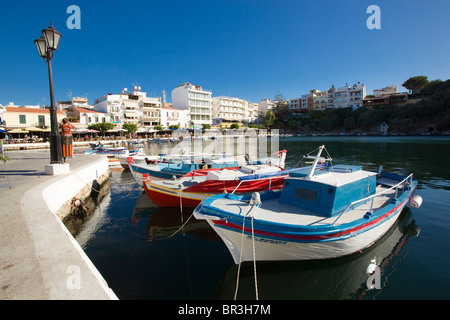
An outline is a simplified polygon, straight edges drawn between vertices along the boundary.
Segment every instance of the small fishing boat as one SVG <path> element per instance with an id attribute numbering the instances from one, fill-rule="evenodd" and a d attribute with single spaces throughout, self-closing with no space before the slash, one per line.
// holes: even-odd
<path id="1" fill-rule="evenodd" d="M 159 207 L 196 207 L 202 200 L 215 194 L 230 193 L 242 194 L 249 193 L 256 191 L 275 190 L 283 186 L 284 178 L 290 171 L 283 168 L 277 165 L 267 164 L 258 164 L 256 165 L 248 165 L 235 168 L 208 169 L 202 170 L 195 170 L 176 180 L 159 180 L 143 179 L 143 186 L 146 193 L 151 200 Z M 280 159 L 280 163 L 284 163 L 285 151 Z"/>
<path id="2" fill-rule="evenodd" d="M 279 166 L 284 167 L 284 156 L 283 159 L 283 163 L 279 162 L 281 158 L 278 152 L 269 157 L 259 160 L 251 161 L 245 156 L 241 158 L 226 155 L 220 156 L 201 157 L 177 158 L 170 159 L 167 161 L 155 161 L 155 164 L 135 164 L 129 157 L 129 167 L 132 174 L 138 184 L 142 186 L 143 182 L 142 178 L 144 174 L 151 178 L 168 179 L 178 179 L 190 172 L 196 170 L 231 168 L 237 168 L 243 165 L 252 164 L 261 164 L 278 163 Z"/>
<path id="3" fill-rule="evenodd" d="M 267 191 L 261 194 L 256 192 L 250 195 L 221 194 L 206 198 L 194 211 L 194 217 L 207 221 L 222 239 L 229 250 L 236 264 L 244 261 L 309 260 L 334 258 L 351 254 L 369 247 L 385 234 L 398 218 L 402 210 L 409 203 L 413 207 L 420 207 L 423 198 L 414 194 L 418 183 L 411 174 L 406 177 L 391 173 L 374 172 L 363 170 L 361 166 L 349 165 L 332 165 L 330 156 L 320 156 L 325 146 L 320 146 L 315 156 L 305 155 L 304 159 L 313 161 L 310 169 L 306 172 L 292 172 L 285 178 L 283 188 L 278 191 Z M 319 163 L 325 164 L 322 168 L 317 167 Z"/>
<path id="4" fill-rule="evenodd" d="M 102 145 L 98 145 L 96 146 L 92 146 L 90 150 L 84 150 L 85 155 L 86 154 L 97 154 L 109 156 L 113 157 L 124 156 L 131 156 L 131 157 L 136 155 L 143 154 L 143 147 L 138 148 L 130 150 L 124 147 L 107 148 Z"/>

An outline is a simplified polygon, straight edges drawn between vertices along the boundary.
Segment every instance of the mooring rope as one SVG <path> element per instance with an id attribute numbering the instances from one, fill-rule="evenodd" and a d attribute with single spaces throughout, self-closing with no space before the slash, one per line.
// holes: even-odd
<path id="1" fill-rule="evenodd" d="M 255 286 L 255 290 L 256 300 L 259 300 L 258 295 L 257 275 L 256 266 L 256 257 L 255 244 L 254 229 L 253 222 L 254 218 L 254 214 L 253 213 L 251 220 L 252 232 L 252 236 L 253 254 L 254 274 Z"/>
<path id="2" fill-rule="evenodd" d="M 239 286 L 240 271 L 242 258 L 243 246 L 244 235 L 245 225 L 245 214 L 243 217 L 242 231 L 241 236 L 241 244 L 239 261 L 238 268 L 236 284 L 234 299 L 235 301 L 236 299 Z"/>
<path id="3" fill-rule="evenodd" d="M 254 204 L 247 213 L 247 214 L 243 216 L 243 220 L 241 236 L 241 242 L 240 255 L 239 259 L 237 276 L 234 300 L 236 300 L 239 286 L 240 271 L 242 262 L 243 244 L 244 240 L 245 228 L 245 220 L 246 216 L 250 214 L 250 213 L 255 207 L 255 211 L 257 208 L 256 204 Z M 255 290 L 256 300 L 259 300 L 258 291 L 257 279 L 256 260 L 255 240 L 254 233 L 254 227 L 253 222 L 254 218 L 254 214 L 252 214 L 251 219 L 252 238 L 253 260 L 254 274 L 255 286 Z"/>

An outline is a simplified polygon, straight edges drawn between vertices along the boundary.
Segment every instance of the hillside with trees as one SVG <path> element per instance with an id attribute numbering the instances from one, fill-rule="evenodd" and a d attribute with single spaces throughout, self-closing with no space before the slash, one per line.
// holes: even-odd
<path id="1" fill-rule="evenodd" d="M 379 133 L 379 127 L 384 121 L 389 127 L 389 133 L 404 133 L 409 134 L 425 132 L 430 133 L 442 133 L 450 130 L 450 79 L 446 81 L 436 80 L 428 82 L 427 77 L 420 76 L 411 78 L 404 82 L 403 86 L 411 91 L 420 92 L 426 97 L 421 100 L 409 101 L 405 103 L 373 106 L 364 106 L 354 110 L 350 108 L 329 109 L 321 111 L 310 111 L 306 114 L 298 115 L 288 115 L 289 111 L 285 109 L 276 109 L 272 127 L 284 132 L 299 133 L 338 133 L 342 132 L 349 133 L 363 132 L 368 133 Z"/>

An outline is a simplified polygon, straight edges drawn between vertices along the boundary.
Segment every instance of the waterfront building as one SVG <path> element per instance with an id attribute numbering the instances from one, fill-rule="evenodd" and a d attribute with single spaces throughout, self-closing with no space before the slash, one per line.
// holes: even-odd
<path id="1" fill-rule="evenodd" d="M 329 90 L 321 91 L 317 89 L 310 90 L 309 94 L 305 94 L 298 98 L 294 98 L 289 101 L 289 110 L 292 112 L 306 112 L 310 110 L 324 110 L 328 108 L 344 108 L 351 107 L 355 109 L 363 106 L 364 97 L 366 96 L 366 90 L 365 85 L 358 82 L 352 86 L 344 85 L 346 86 L 335 88 L 334 84 Z"/>
<path id="2" fill-rule="evenodd" d="M 249 102 L 247 102 L 247 108 L 246 112 L 245 117 L 247 124 L 254 123 L 256 122 L 258 118 L 258 114 L 259 106 L 257 103 Z"/>
<path id="3" fill-rule="evenodd" d="M 185 128 L 188 127 L 188 119 L 189 111 L 166 106 L 161 108 L 161 126 L 167 128 L 173 125 L 178 125 L 180 129 L 181 128 Z"/>
<path id="4" fill-rule="evenodd" d="M 128 94 L 128 89 L 124 88 L 120 94 L 113 94 L 109 93 L 102 97 L 95 100 L 94 105 L 95 110 L 108 114 L 111 122 L 121 127 L 125 123 L 134 123 L 141 129 L 149 129 L 154 126 L 161 124 L 161 108 L 162 106 L 160 97 L 147 97 L 146 92 L 141 91 L 141 86 L 134 86 L 132 92 Z"/>
<path id="5" fill-rule="evenodd" d="M 354 109 L 356 109 L 363 106 L 363 101 L 366 95 L 366 90 L 365 85 L 359 83 L 349 87 L 347 83 L 344 87 L 339 87 L 334 90 L 333 97 L 333 108 L 344 108 L 351 107 Z"/>
<path id="6" fill-rule="evenodd" d="M 296 112 L 300 112 L 302 104 L 302 99 L 300 98 L 291 98 L 288 103 L 289 111 L 294 113 Z"/>
<path id="7" fill-rule="evenodd" d="M 71 109 L 75 107 L 79 107 L 91 109 L 94 107 L 88 104 L 88 102 L 87 98 L 83 97 L 73 97 L 67 101 L 57 101 L 57 107 L 60 111 L 61 110 Z"/>
<path id="8" fill-rule="evenodd" d="M 328 100 L 328 91 L 322 91 L 315 89 L 310 91 L 310 95 L 312 96 L 312 110 L 324 110 L 327 108 Z"/>
<path id="9" fill-rule="evenodd" d="M 373 90 L 373 96 L 376 97 L 380 97 L 386 95 L 398 94 L 398 87 L 394 85 L 391 85 L 386 87 L 385 88 Z"/>
<path id="10" fill-rule="evenodd" d="M 220 96 L 212 98 L 212 119 L 221 119 L 220 124 L 228 128 L 232 123 L 236 123 L 240 125 L 247 121 L 246 116 L 248 108 L 248 104 L 247 100 L 231 97 Z"/>
<path id="11" fill-rule="evenodd" d="M 205 124 L 212 125 L 212 92 L 204 89 L 200 86 L 187 82 L 181 84 L 172 90 L 172 107 L 175 108 L 185 110 L 189 110 L 189 125 L 192 126 L 200 127 Z"/>
<path id="12" fill-rule="evenodd" d="M 24 129 L 28 127 L 39 127 L 45 129 L 50 127 L 50 110 L 48 109 L 32 107 L 28 107 L 6 106 L 6 107 L 3 113 L 3 120 L 8 129 Z M 66 117 L 66 113 L 60 110 L 57 110 L 57 121 L 60 122 Z"/>
<path id="13" fill-rule="evenodd" d="M 70 117 L 69 120 L 75 127 L 80 128 L 87 128 L 89 125 L 97 123 L 111 122 L 109 114 L 99 111 L 88 108 L 80 107 L 72 107 L 66 111 L 68 117 Z"/>

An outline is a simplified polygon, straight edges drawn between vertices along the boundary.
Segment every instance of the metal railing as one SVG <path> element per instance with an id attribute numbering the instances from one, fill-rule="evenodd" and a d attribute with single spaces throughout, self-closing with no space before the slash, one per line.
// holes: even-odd
<path id="1" fill-rule="evenodd" d="M 331 225 L 333 225 L 351 208 L 355 205 L 361 202 L 366 202 L 371 199 L 372 199 L 370 209 L 370 211 L 368 212 L 372 213 L 373 207 L 373 203 L 375 198 L 385 194 L 386 193 L 394 189 L 395 189 L 395 195 L 394 199 L 397 199 L 398 195 L 398 187 L 403 184 L 407 182 L 409 180 L 408 184 L 412 184 L 413 174 L 411 173 L 411 174 L 397 184 L 381 192 L 353 202 L 349 204 L 346 208 L 336 219 Z"/>

